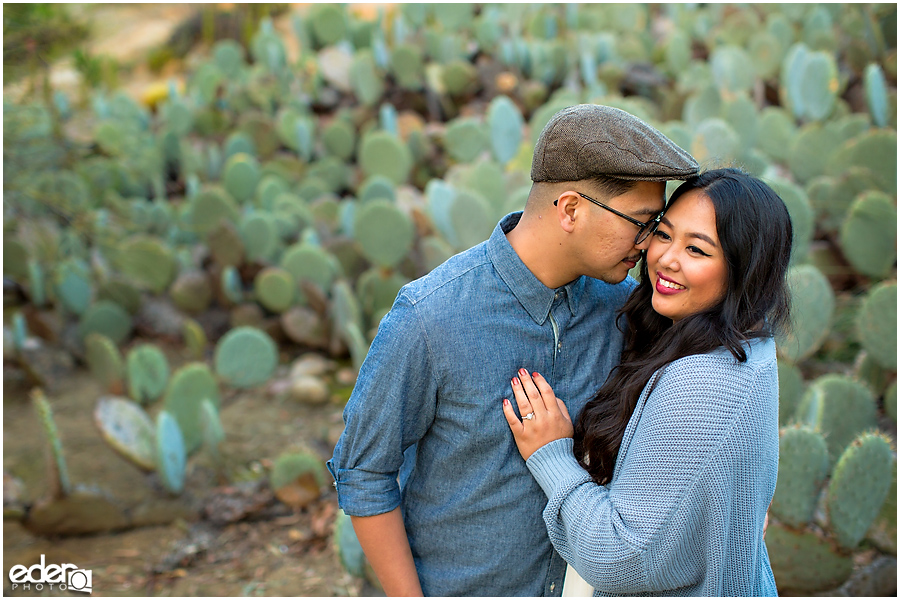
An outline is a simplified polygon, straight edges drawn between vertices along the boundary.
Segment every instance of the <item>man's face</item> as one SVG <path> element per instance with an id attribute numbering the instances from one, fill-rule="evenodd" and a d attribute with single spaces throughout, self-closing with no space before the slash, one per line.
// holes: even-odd
<path id="1" fill-rule="evenodd" d="M 603 208 L 584 200 L 584 221 L 579 229 L 575 252 L 581 273 L 612 284 L 621 283 L 640 258 L 640 253 L 649 243 L 649 239 L 636 246 L 634 240 L 640 228 L 627 220 Z M 596 198 L 601 202 L 641 222 L 649 221 L 664 209 L 665 183 L 642 181 L 625 194 L 609 198 Z"/>

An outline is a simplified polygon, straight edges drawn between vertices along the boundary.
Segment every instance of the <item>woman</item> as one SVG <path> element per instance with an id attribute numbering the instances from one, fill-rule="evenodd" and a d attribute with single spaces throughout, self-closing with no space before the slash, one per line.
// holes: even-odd
<path id="1" fill-rule="evenodd" d="M 627 323 L 622 361 L 572 425 L 565 407 L 542 376 L 521 371 L 511 382 L 521 421 L 507 399 L 502 407 L 527 466 L 550 499 L 543 515 L 554 547 L 600 595 L 669 595 L 736 596 L 778 595 L 763 538 L 765 516 L 775 488 L 778 454 L 778 389 L 774 334 L 789 321 L 789 298 L 785 278 L 790 256 L 792 228 L 784 203 L 766 184 L 736 169 L 718 169 L 685 182 L 674 193 L 642 262 L 640 283 L 621 311 Z"/>

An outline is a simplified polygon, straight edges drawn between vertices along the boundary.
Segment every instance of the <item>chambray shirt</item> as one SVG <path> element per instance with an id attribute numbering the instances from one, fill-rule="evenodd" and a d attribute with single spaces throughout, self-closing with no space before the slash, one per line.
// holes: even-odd
<path id="1" fill-rule="evenodd" d="M 489 240 L 455 256 L 425 276 L 404 286 L 378 329 L 344 413 L 345 429 L 327 466 L 335 479 L 340 507 L 351 516 L 373 516 L 401 507 L 423 593 L 434 596 L 560 596 L 566 564 L 551 546 L 541 514 L 548 500 L 522 460 L 502 411 L 503 398 L 513 398 L 510 381 L 520 367 L 541 373 L 565 402 L 571 415 L 577 415 L 619 360 L 623 336 L 615 326 L 616 313 L 636 283 L 630 278 L 615 286 L 585 276 L 555 290 L 544 286 L 521 261 L 504 235 L 518 224 L 521 213 L 512 213 L 499 222 Z"/>

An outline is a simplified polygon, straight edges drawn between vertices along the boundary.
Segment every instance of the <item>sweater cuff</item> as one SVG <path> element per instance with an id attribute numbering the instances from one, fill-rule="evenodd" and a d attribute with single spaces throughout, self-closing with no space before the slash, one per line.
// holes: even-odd
<path id="1" fill-rule="evenodd" d="M 551 442 L 541 447 L 528 458 L 526 465 L 544 491 L 548 498 L 552 498 L 555 491 L 564 487 L 569 489 L 584 482 L 591 481 L 591 477 L 579 464 L 573 455 L 573 438 L 562 438 Z"/>

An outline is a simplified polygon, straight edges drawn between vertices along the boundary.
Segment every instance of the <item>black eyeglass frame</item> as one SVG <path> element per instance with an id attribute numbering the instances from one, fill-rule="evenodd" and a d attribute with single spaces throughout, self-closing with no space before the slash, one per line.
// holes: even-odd
<path id="1" fill-rule="evenodd" d="M 638 245 L 643 242 L 656 231 L 665 213 L 665 210 L 661 211 L 657 216 L 647 222 L 642 222 L 596 200 L 580 192 L 575 192 L 580 196 L 589 201 L 601 207 L 639 227 L 640 229 L 635 238 L 634 245 Z M 558 198 L 553 204 L 558 205 Z"/>

